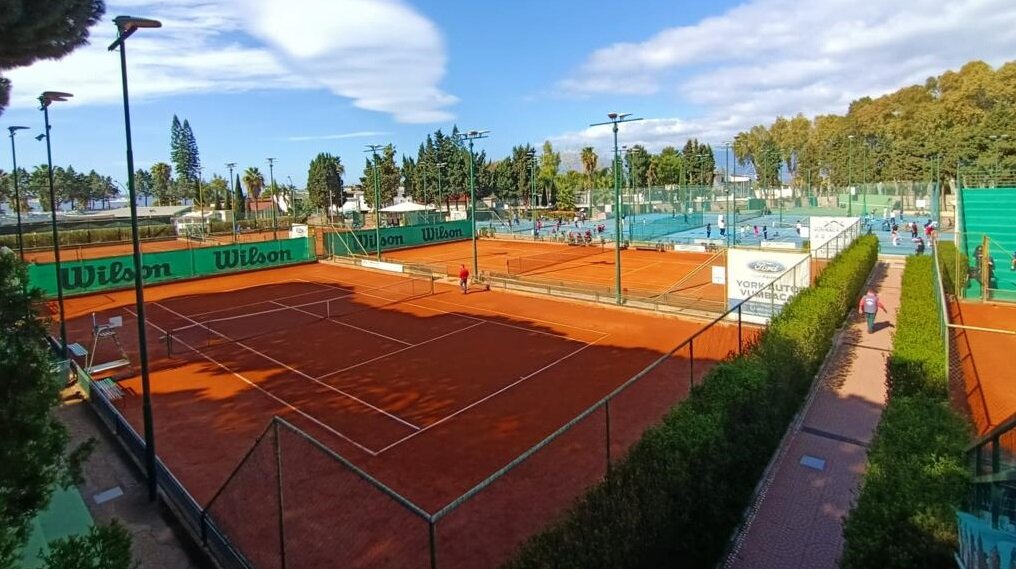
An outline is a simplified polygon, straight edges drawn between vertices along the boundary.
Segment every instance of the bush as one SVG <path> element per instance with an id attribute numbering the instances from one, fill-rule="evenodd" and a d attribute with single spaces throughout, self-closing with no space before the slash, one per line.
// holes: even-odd
<path id="1" fill-rule="evenodd" d="M 788 303 L 746 355 L 730 358 L 713 367 L 699 386 L 658 425 L 648 430 L 613 470 L 610 479 L 590 489 L 562 518 L 526 542 L 505 568 L 661 567 L 666 566 L 713 567 L 725 551 L 730 535 L 738 523 L 759 478 L 806 393 L 829 348 L 838 325 L 858 297 L 877 257 L 877 239 L 861 238 L 839 256 L 827 268 L 836 278 L 820 278 L 817 288 L 804 290 Z"/>
<path id="2" fill-rule="evenodd" d="M 69 230 L 59 229 L 59 237 L 61 246 L 70 246 L 94 244 L 124 242 L 129 242 L 132 238 L 131 228 L 128 226 Z M 26 249 L 49 248 L 53 246 L 52 232 L 32 232 L 23 234 L 23 244 Z M 144 239 L 149 239 L 175 236 L 175 229 L 170 225 L 139 225 L 139 238 Z M 13 249 L 17 249 L 17 234 L 0 235 L 0 245 L 5 245 Z"/>
<path id="3" fill-rule="evenodd" d="M 957 282 L 961 286 L 967 281 L 968 259 L 966 255 L 959 253 L 954 243 L 946 241 L 937 243 L 943 287 L 947 294 L 957 294 Z M 957 267 L 957 255 L 959 255 L 959 267 Z M 961 272 L 957 276 L 957 269 Z"/>
<path id="4" fill-rule="evenodd" d="M 932 274 L 934 265 L 932 256 L 909 257 L 903 277 L 901 298 L 892 351 L 889 359 L 887 379 L 890 395 L 909 395 L 922 392 L 944 397 L 948 388 L 945 361 L 945 348 L 939 325 L 940 316 L 936 290 Z"/>
<path id="5" fill-rule="evenodd" d="M 955 511 L 961 505 L 967 489 L 968 477 L 963 451 L 969 440 L 968 428 L 962 417 L 951 408 L 948 402 L 944 344 L 938 326 L 938 307 L 933 277 L 933 259 L 928 257 L 909 257 L 903 277 L 902 293 L 892 354 L 887 365 L 889 403 L 883 414 L 869 453 L 869 463 L 858 500 L 844 527 L 845 546 L 841 566 L 846 569 L 873 567 L 899 568 L 920 567 L 954 567 L 953 555 L 957 546 Z"/>

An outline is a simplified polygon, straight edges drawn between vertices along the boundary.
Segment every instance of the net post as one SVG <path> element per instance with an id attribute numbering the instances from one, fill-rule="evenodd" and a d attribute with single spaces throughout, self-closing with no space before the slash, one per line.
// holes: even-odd
<path id="1" fill-rule="evenodd" d="M 430 569 L 436 569 L 438 568 L 437 559 L 436 532 L 436 521 L 432 518 L 428 520 L 429 545 L 430 563 Z"/>
<path id="2" fill-rule="evenodd" d="M 278 512 L 279 544 L 281 565 L 282 569 L 286 569 L 285 527 L 284 520 L 284 509 L 283 483 L 282 479 L 283 473 L 282 463 L 281 440 L 278 423 L 277 421 L 273 421 L 273 426 L 275 438 L 277 467 L 277 494 L 279 507 Z"/>

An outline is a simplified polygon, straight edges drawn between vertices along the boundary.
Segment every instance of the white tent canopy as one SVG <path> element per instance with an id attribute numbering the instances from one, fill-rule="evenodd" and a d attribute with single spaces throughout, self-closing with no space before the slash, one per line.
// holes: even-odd
<path id="1" fill-rule="evenodd" d="M 359 205 L 354 201 L 346 201 L 338 210 L 343 213 L 347 213 L 357 211 L 362 211 Z"/>
<path id="2" fill-rule="evenodd" d="M 404 202 L 383 208 L 379 211 L 389 213 L 404 213 L 409 212 L 433 210 L 434 206 L 427 206 L 409 201 L 411 202 Z"/>

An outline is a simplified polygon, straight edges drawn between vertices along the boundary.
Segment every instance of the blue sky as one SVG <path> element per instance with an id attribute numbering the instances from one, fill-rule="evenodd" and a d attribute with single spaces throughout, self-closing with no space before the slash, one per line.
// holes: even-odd
<path id="1" fill-rule="evenodd" d="M 654 151 L 668 144 L 679 146 L 690 136 L 717 145 L 738 131 L 800 110 L 809 115 L 845 111 L 848 101 L 860 96 L 881 94 L 979 58 L 996 66 L 1016 54 L 1016 7 L 1009 0 L 957 0 L 946 5 L 931 0 L 862 0 L 705 2 L 646 0 L 636 6 L 596 1 L 453 2 L 433 0 L 121 0 L 108 2 L 107 17 L 92 30 L 92 44 L 65 58 L 7 72 L 13 83 L 12 105 L 0 119 L 0 126 L 18 124 L 32 127 L 18 138 L 19 164 L 44 163 L 45 147 L 31 138 L 41 130 L 42 117 L 32 101 L 43 90 L 72 91 L 75 101 L 52 106 L 54 162 L 126 179 L 118 57 L 104 48 L 116 35 L 110 18 L 123 13 L 163 20 L 162 30 L 143 30 L 128 41 L 136 165 L 143 167 L 169 159 L 169 127 L 174 113 L 191 121 L 207 176 L 225 173 L 226 161 L 268 170 L 265 157 L 277 157 L 276 179 L 303 185 L 309 161 L 321 150 L 340 155 L 347 166 L 347 184 L 361 173 L 365 143 L 395 143 L 399 151 L 414 154 L 425 134 L 438 128 L 491 129 L 491 137 L 479 143 L 495 159 L 508 153 L 512 145 L 549 139 L 566 153 L 591 144 L 603 155 L 610 145 L 610 128 L 587 128 L 613 110 L 632 112 L 648 120 L 622 127 L 621 142 L 646 144 Z"/>

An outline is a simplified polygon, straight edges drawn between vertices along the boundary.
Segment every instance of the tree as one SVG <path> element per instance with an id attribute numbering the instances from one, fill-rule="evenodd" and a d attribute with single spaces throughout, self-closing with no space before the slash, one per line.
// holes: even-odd
<path id="1" fill-rule="evenodd" d="M 16 198 L 14 190 L 14 181 L 15 173 L 5 173 L 0 179 L 0 200 L 6 201 L 12 211 L 17 210 Z M 32 190 L 29 186 L 29 174 L 23 167 L 19 167 L 16 174 L 18 178 L 18 193 L 21 199 L 21 212 L 27 211 L 28 207 L 28 199 L 35 196 Z"/>
<path id="2" fill-rule="evenodd" d="M 597 169 L 597 164 L 598 158 L 593 147 L 588 146 L 581 149 L 581 159 L 583 167 L 583 170 L 587 178 L 587 182 L 586 189 L 591 189 L 593 186 L 593 176 Z"/>
<path id="3" fill-rule="evenodd" d="M 360 178 L 360 182 L 364 189 L 365 201 L 371 208 L 375 207 L 375 187 L 375 174 L 378 180 L 381 206 L 392 203 L 397 193 L 401 177 L 401 172 L 395 161 L 395 148 L 390 144 L 383 149 L 381 154 L 369 156 L 366 160 L 364 175 Z"/>
<path id="4" fill-rule="evenodd" d="M 650 172 L 655 184 L 666 185 L 679 185 L 685 183 L 688 179 L 685 174 L 686 170 L 684 160 L 684 158 L 675 147 L 667 146 L 661 150 L 660 154 L 650 158 L 650 166 L 647 167 L 647 182 Z"/>
<path id="5" fill-rule="evenodd" d="M 147 207 L 150 198 L 152 197 L 153 193 L 154 180 L 150 172 L 139 168 L 135 174 L 135 186 L 136 194 L 144 197 L 144 203 Z"/>
<path id="6" fill-rule="evenodd" d="M 59 59 L 80 46 L 87 44 L 89 29 L 98 22 L 106 10 L 103 0 L 4 0 L 0 5 L 0 71 L 27 66 L 40 59 Z M 9 80 L 0 75 L 0 115 L 8 104 L 11 85 Z"/>
<path id="7" fill-rule="evenodd" d="M 265 182 L 264 177 L 257 167 L 249 167 L 244 171 L 243 181 L 248 190 L 248 194 L 255 200 L 259 199 L 265 186 Z"/>
<path id="8" fill-rule="evenodd" d="M 177 115 L 174 114 L 171 125 L 170 157 L 174 168 L 178 178 L 182 179 L 186 178 L 189 161 L 188 155 L 189 150 L 184 137 L 183 127 Z"/>
<path id="9" fill-rule="evenodd" d="M 549 201 L 556 201 L 556 182 L 560 167 L 561 161 L 560 153 L 554 152 L 552 145 L 549 141 L 545 141 L 543 145 L 539 171 L 539 184 L 544 196 L 544 203 L 549 203 Z"/>
<path id="10" fill-rule="evenodd" d="M 310 163 L 307 180 L 307 189 L 312 207 L 320 210 L 332 206 L 341 206 L 343 202 L 342 193 L 342 177 L 345 172 L 340 158 L 327 153 L 319 153 Z"/>
<path id="11" fill-rule="evenodd" d="M 206 187 L 206 195 L 211 195 L 216 210 L 220 210 L 223 209 L 223 203 L 224 199 L 228 199 L 229 189 L 227 180 L 218 174 L 213 174 L 212 178 Z"/>
<path id="12" fill-rule="evenodd" d="M 648 186 L 649 168 L 651 157 L 650 153 L 641 145 L 635 145 L 624 155 L 625 164 L 629 173 L 630 181 L 634 187 L 644 187 Z"/>
<path id="13" fill-rule="evenodd" d="M 185 177 L 189 180 L 196 180 L 200 177 L 201 165 L 197 143 L 191 127 L 188 120 L 186 118 L 183 123 L 182 132 L 182 141 L 186 149 L 185 157 L 186 161 Z"/>
<path id="14" fill-rule="evenodd" d="M 196 141 L 188 121 L 184 119 L 182 125 L 178 117 L 174 114 L 171 126 L 171 157 L 177 176 L 177 189 L 180 198 L 198 198 L 197 186 L 200 173 L 200 161 Z"/>
<path id="15" fill-rule="evenodd" d="M 32 194 L 37 196 L 44 211 L 51 211 L 52 207 L 50 202 L 49 183 L 49 170 L 48 165 L 43 164 L 34 167 L 29 176 L 28 185 L 29 190 Z M 57 193 L 55 188 L 56 174 L 56 169 L 54 169 L 54 194 Z"/>
<path id="16" fill-rule="evenodd" d="M 155 197 L 157 205 L 168 205 L 173 203 L 172 171 L 170 166 L 162 161 L 153 165 L 150 170 L 152 179 L 152 192 Z"/>
<path id="17" fill-rule="evenodd" d="M 131 542 L 130 532 L 115 519 L 109 525 L 92 526 L 87 534 L 71 536 L 55 540 L 49 544 L 49 550 L 43 557 L 44 569 L 127 569 L 139 566 L 132 559 L 130 550 Z"/>
<path id="18" fill-rule="evenodd" d="M 245 219 L 247 209 L 245 197 L 242 190 L 240 175 L 236 174 L 234 189 L 233 205 L 234 219 Z"/>
<path id="19" fill-rule="evenodd" d="M 0 255 L 0 341 L 3 351 L 0 366 L 0 430 L 5 435 L 0 438 L 0 568 L 14 568 L 19 550 L 28 538 L 32 518 L 47 505 L 56 485 L 69 486 L 80 481 L 80 468 L 95 442 L 89 441 L 68 452 L 69 435 L 65 426 L 52 414 L 60 402 L 60 392 L 67 378 L 60 375 L 46 340 L 47 323 L 37 315 L 34 307 L 43 303 L 41 290 L 30 286 L 25 265 L 12 254 Z"/>

